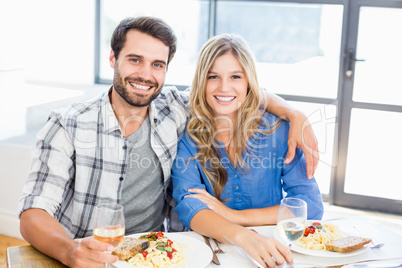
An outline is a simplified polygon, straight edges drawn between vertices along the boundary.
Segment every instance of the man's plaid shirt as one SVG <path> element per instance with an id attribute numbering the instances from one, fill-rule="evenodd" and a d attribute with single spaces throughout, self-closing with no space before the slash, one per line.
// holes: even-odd
<path id="1" fill-rule="evenodd" d="M 65 109 L 52 112 L 45 127 L 38 133 L 36 147 L 33 157 L 31 171 L 24 187 L 19 206 L 20 213 L 29 208 L 42 208 L 58 220 L 72 238 L 81 238 L 92 234 L 91 220 L 94 207 L 97 203 L 104 201 L 120 202 L 124 177 L 126 173 L 128 153 L 126 139 L 122 134 L 111 104 L 107 91 L 102 96 L 91 101 L 75 104 Z M 177 140 L 186 128 L 187 114 L 188 94 L 179 91 L 174 87 L 164 87 L 159 96 L 150 104 L 149 115 L 151 126 L 150 138 L 152 147 L 162 165 L 165 187 L 165 195 L 168 203 L 172 204 L 170 192 L 167 188 L 170 183 L 171 168 L 177 151 Z"/>

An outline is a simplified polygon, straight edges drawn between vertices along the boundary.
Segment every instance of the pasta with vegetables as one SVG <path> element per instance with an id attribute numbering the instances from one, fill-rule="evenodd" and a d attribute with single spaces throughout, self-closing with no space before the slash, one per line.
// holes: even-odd
<path id="1" fill-rule="evenodd" d="M 326 250 L 326 244 L 343 237 L 338 231 L 338 227 L 336 225 L 327 223 L 326 224 L 322 224 L 318 222 L 314 222 L 312 225 L 306 228 L 304 234 L 300 239 L 296 241 L 296 245 L 305 249 L 314 250 Z"/>
<path id="2" fill-rule="evenodd" d="M 144 238 L 149 240 L 149 247 L 145 250 L 137 254 L 133 257 L 128 260 L 128 264 L 129 263 L 138 267 L 167 268 L 184 266 L 186 264 L 185 259 L 184 251 L 182 247 L 179 243 L 173 241 L 168 238 L 161 232 L 156 233 L 152 232 L 147 235 L 144 235 L 139 238 Z"/>

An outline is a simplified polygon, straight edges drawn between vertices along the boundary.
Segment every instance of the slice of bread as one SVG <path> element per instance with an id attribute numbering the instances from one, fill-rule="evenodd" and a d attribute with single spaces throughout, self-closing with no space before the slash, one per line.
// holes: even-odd
<path id="1" fill-rule="evenodd" d="M 118 256 L 120 260 L 126 260 L 134 256 L 138 253 L 143 251 L 148 248 L 150 242 L 146 239 L 142 239 L 129 237 L 125 237 L 118 247 L 112 252 L 112 254 Z"/>
<path id="2" fill-rule="evenodd" d="M 371 238 L 366 238 L 354 236 L 348 236 L 340 239 L 335 240 L 330 243 L 326 244 L 326 249 L 331 251 L 342 252 L 346 252 L 358 249 L 371 242 Z"/>

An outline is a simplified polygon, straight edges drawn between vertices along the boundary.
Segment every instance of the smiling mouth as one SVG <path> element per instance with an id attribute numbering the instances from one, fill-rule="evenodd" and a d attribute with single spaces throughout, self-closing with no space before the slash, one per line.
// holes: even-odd
<path id="1" fill-rule="evenodd" d="M 150 90 L 153 86 L 146 86 L 135 83 L 129 83 L 133 88 L 146 91 Z"/>
<path id="2" fill-rule="evenodd" d="M 225 102 L 229 102 L 235 99 L 237 97 L 232 96 L 234 97 L 228 97 L 218 96 L 214 96 L 218 101 Z"/>

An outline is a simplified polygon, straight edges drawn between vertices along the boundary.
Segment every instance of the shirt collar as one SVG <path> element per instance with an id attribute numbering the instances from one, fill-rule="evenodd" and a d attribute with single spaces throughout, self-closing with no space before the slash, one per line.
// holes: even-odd
<path id="1" fill-rule="evenodd" d="M 121 134 L 121 130 L 112 105 L 110 99 L 110 94 L 112 90 L 112 85 L 109 90 L 105 92 L 101 99 L 102 107 L 103 113 L 102 111 L 103 122 L 105 122 L 105 129 L 107 134 L 118 130 Z M 153 127 L 157 124 L 160 119 L 157 113 L 156 112 L 156 107 L 154 101 L 152 101 L 149 106 L 148 110 L 148 114 L 151 126 Z"/>
<path id="2" fill-rule="evenodd" d="M 105 92 L 101 100 L 101 104 L 102 118 L 105 125 L 105 130 L 107 134 L 118 130 L 121 133 L 120 127 L 117 119 L 112 105 L 110 101 L 110 94 L 112 90 L 112 85 L 109 90 Z"/>
<path id="3" fill-rule="evenodd" d="M 159 120 L 158 114 L 156 112 L 156 107 L 154 101 L 152 101 L 149 106 L 148 111 L 149 121 L 150 119 L 151 126 L 155 126 Z"/>

